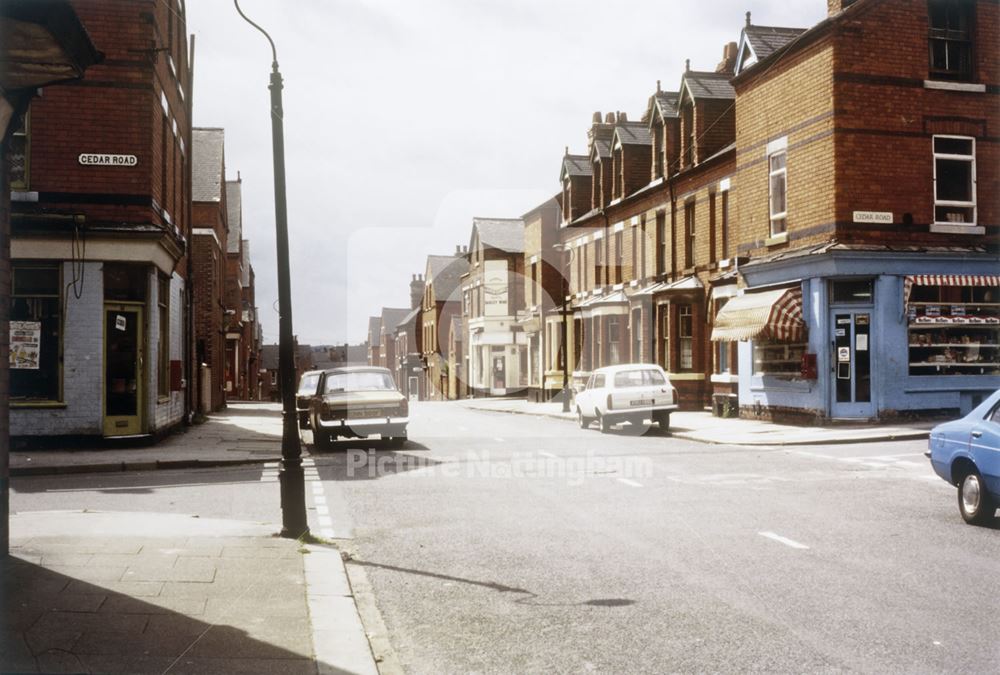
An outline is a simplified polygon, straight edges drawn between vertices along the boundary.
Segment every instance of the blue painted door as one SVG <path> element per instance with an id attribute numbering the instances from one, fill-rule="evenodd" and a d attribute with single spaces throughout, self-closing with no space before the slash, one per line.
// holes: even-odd
<path id="1" fill-rule="evenodd" d="M 831 383 L 831 416 L 835 418 L 873 418 L 875 414 L 872 391 L 873 354 L 871 341 L 872 333 L 872 310 L 833 309 L 830 316 L 832 357 L 833 363 Z"/>

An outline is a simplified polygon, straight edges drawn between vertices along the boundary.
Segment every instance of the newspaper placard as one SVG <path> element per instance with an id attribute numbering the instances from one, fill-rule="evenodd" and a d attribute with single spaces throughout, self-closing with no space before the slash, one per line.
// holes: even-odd
<path id="1" fill-rule="evenodd" d="M 39 369 L 41 321 L 10 321 L 10 333 L 9 368 L 14 369 Z"/>

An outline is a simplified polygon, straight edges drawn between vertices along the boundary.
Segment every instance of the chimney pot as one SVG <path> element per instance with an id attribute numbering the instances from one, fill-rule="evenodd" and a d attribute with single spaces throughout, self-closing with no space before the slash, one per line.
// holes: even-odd
<path id="1" fill-rule="evenodd" d="M 831 16 L 835 15 L 854 4 L 855 0 L 828 0 L 828 15 Z"/>
<path id="2" fill-rule="evenodd" d="M 460 254 L 461 252 L 461 245 L 456 245 L 456 254 Z"/>
<path id="3" fill-rule="evenodd" d="M 602 114 L 600 111 L 597 111 L 593 113 L 592 119 L 592 123 L 597 124 L 601 124 Z"/>
<path id="4" fill-rule="evenodd" d="M 685 62 L 685 72 L 690 72 L 690 59 L 686 59 Z"/>
<path id="5" fill-rule="evenodd" d="M 747 11 L 745 15 L 746 19 L 746 27 L 750 27 L 752 25 L 751 22 L 751 12 Z"/>
<path id="6" fill-rule="evenodd" d="M 618 113 L 618 122 L 621 123 L 627 122 L 627 113 L 624 111 L 622 111 Z"/>
<path id="7" fill-rule="evenodd" d="M 661 80 L 657 79 L 656 84 L 656 89 L 657 93 L 660 93 L 661 91 Z"/>
<path id="8" fill-rule="evenodd" d="M 607 112 L 605 119 L 605 123 L 610 124 L 616 123 L 615 122 L 616 118 L 615 113 L 611 112 Z"/>

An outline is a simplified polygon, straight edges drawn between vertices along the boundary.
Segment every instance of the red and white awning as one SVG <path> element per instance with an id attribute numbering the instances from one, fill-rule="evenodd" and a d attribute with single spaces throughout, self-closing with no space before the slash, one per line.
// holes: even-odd
<path id="1" fill-rule="evenodd" d="M 761 338 L 787 342 L 804 342 L 806 333 L 802 307 L 801 288 L 786 288 L 743 295 L 731 299 L 716 316 L 711 341 L 740 341 Z"/>
<path id="2" fill-rule="evenodd" d="M 908 303 L 913 285 L 932 286 L 977 286 L 1000 287 L 1000 275 L 908 275 L 904 281 L 904 304 Z"/>

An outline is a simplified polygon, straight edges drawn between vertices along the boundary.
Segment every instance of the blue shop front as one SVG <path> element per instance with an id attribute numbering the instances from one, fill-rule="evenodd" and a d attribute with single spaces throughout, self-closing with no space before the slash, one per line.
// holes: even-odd
<path id="1" fill-rule="evenodd" d="M 813 423 L 834 420 L 885 420 L 966 414 L 1000 385 L 1000 257 L 983 249 L 826 245 L 775 255 L 739 267 L 746 287 L 717 314 L 711 339 L 738 341 L 740 416 Z"/>

